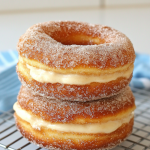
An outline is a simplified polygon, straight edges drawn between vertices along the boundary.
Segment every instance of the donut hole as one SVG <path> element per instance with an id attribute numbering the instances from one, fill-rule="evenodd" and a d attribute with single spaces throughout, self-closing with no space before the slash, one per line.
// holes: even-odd
<path id="1" fill-rule="evenodd" d="M 105 40 L 98 37 L 93 37 L 89 35 L 86 35 L 82 33 L 81 34 L 71 33 L 61 32 L 57 32 L 59 33 L 51 34 L 51 37 L 58 42 L 62 43 L 64 45 L 74 45 L 72 44 L 79 45 L 97 45 L 105 43 Z"/>
<path id="2" fill-rule="evenodd" d="M 72 44 L 79 45 L 97 45 L 105 43 L 105 41 L 97 37 L 93 37 L 86 35 L 66 35 L 68 36 L 59 34 L 58 33 L 56 37 L 56 34 L 52 36 L 53 39 L 65 45 L 74 45 Z"/>

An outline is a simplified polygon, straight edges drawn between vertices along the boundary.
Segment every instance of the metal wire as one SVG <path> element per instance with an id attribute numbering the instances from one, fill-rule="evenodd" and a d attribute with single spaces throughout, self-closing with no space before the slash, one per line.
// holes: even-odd
<path id="1" fill-rule="evenodd" d="M 135 118 L 133 130 L 132 134 L 123 142 L 118 146 L 112 149 L 115 150 L 150 150 L 150 92 L 143 90 L 132 88 L 131 88 L 136 99 L 136 104 L 137 108 L 135 111 Z M 12 110 L 5 112 L 0 110 L 0 150 L 8 149 L 9 150 L 31 150 L 29 149 L 36 150 L 47 150 L 43 148 L 39 148 L 39 147 L 35 145 L 30 143 L 27 139 L 23 138 L 19 131 L 17 130 L 13 116 L 14 111 Z"/>

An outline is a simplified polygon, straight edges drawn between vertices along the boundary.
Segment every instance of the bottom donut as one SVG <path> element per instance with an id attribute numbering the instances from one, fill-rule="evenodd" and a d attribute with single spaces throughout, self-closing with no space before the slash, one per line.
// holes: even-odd
<path id="1" fill-rule="evenodd" d="M 45 148 L 50 149 L 59 150 L 63 149 L 68 150 L 72 149 L 81 150 L 95 149 L 99 150 L 104 149 L 109 149 L 114 147 L 119 144 L 124 140 L 126 139 L 126 138 L 132 131 L 134 120 L 133 116 L 130 121 L 127 123 L 122 124 L 118 129 L 113 132 L 109 133 L 88 134 L 82 133 L 65 132 L 61 132 L 56 130 L 52 130 L 44 127 L 39 130 L 34 128 L 26 121 L 22 119 L 15 113 L 16 124 L 18 129 L 24 137 L 28 139 L 31 142 Z"/>
<path id="2" fill-rule="evenodd" d="M 129 87 L 128 87 L 121 93 L 117 95 L 110 97 L 98 100 L 87 102 L 81 102 L 61 101 L 53 99 L 48 98 L 43 96 L 35 95 L 26 87 L 22 86 L 18 95 L 17 100 L 18 100 L 14 105 L 16 124 L 22 135 L 30 141 L 42 147 L 49 149 L 57 149 L 59 150 L 63 149 L 68 150 L 72 149 L 79 150 L 109 149 L 114 147 L 123 141 L 132 131 L 134 119 L 135 101 L 133 94 Z"/>

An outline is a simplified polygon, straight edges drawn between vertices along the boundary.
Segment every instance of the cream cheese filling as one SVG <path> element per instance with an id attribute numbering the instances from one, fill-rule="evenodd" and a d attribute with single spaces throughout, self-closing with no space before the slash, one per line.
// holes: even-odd
<path id="1" fill-rule="evenodd" d="M 40 130 L 42 126 L 43 127 L 48 128 L 54 130 L 65 132 L 69 132 L 86 133 L 110 133 L 114 131 L 119 128 L 122 124 L 127 123 L 133 118 L 134 114 L 133 111 L 130 115 L 123 118 L 119 120 L 104 122 L 106 123 L 93 123 L 81 124 L 63 123 L 53 123 L 49 122 L 30 114 L 30 113 L 25 110 L 22 109 L 18 103 L 19 102 L 16 102 L 13 107 L 19 117 L 28 122 L 34 128 Z"/>
<path id="2" fill-rule="evenodd" d="M 50 71 L 48 71 L 36 68 L 36 67 L 31 66 L 27 64 L 27 68 L 30 70 L 30 74 L 32 78 L 39 82 L 46 83 L 56 83 L 78 85 L 82 85 L 89 84 L 93 82 L 103 83 L 108 82 L 114 80 L 115 80 L 120 77 L 122 77 L 129 78 L 132 73 L 133 69 L 133 66 L 131 67 L 127 70 L 122 72 L 118 72 L 111 74 L 106 74 L 98 76 L 91 75 L 87 75 L 71 74 L 63 74 L 57 73 Z"/>

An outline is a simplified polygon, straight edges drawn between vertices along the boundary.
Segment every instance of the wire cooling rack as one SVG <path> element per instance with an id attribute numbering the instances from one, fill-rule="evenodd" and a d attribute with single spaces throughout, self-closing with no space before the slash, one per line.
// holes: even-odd
<path id="1" fill-rule="evenodd" d="M 137 108 L 135 111 L 135 119 L 133 131 L 131 135 L 123 142 L 118 146 L 112 149 L 115 150 L 150 150 L 150 92 L 143 90 L 132 88 L 131 88 L 133 92 L 136 99 L 136 104 Z M 18 131 L 15 125 L 15 123 L 13 115 L 14 111 L 12 110 L 5 112 L 0 111 L 0 150 L 7 150 L 5 149 L 12 150 L 47 150 L 30 143 L 27 139 L 23 138 L 21 134 Z"/>

